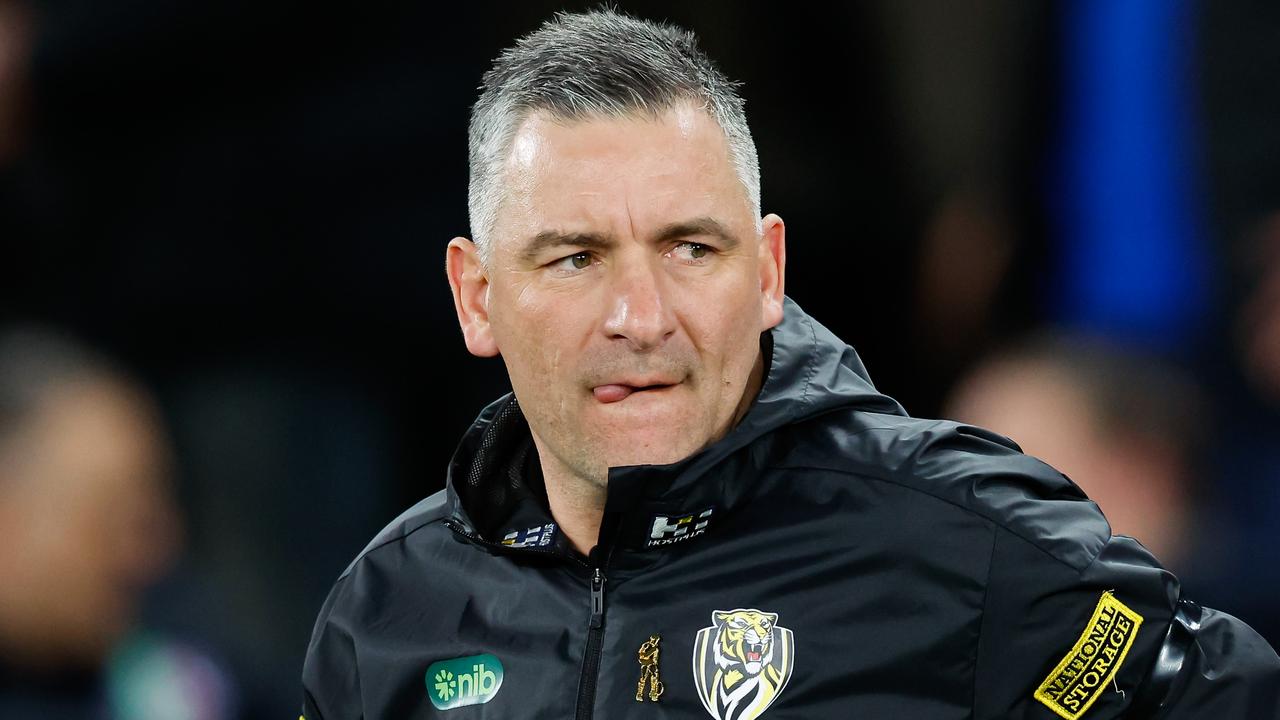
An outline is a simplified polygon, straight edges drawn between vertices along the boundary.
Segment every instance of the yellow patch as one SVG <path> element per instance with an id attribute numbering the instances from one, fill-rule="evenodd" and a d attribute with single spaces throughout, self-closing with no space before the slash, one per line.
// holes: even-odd
<path id="1" fill-rule="evenodd" d="M 1066 720 L 1078 720 L 1100 696 L 1123 662 L 1143 621 L 1143 617 L 1118 600 L 1109 592 L 1104 592 L 1088 624 L 1076 643 L 1035 692 L 1035 698 Z"/>

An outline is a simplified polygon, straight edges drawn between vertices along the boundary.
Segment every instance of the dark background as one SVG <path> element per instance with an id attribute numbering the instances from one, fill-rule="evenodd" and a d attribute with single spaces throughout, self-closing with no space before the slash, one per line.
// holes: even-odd
<path id="1" fill-rule="evenodd" d="M 479 80 L 494 54 L 557 10 L 586 3 L 367 3 L 334 5 L 285 1 L 79 0 L 19 5 L 31 45 L 0 100 L 7 105 L 0 162 L 0 320 L 46 322 L 70 329 L 125 361 L 161 398 L 179 458 L 178 486 L 189 528 L 180 570 L 156 592 L 148 622 L 204 644 L 229 666 L 243 688 L 247 716 L 293 717 L 298 703 L 297 678 L 311 623 L 330 584 L 374 532 L 412 502 L 439 489 L 455 441 L 483 405 L 507 389 L 501 361 L 473 359 L 463 348 L 443 271 L 445 243 L 467 232 L 466 122 Z M 1173 126 L 1137 124 L 1169 138 L 1163 166 L 1144 154 L 1138 164 L 1186 179 L 1186 187 L 1153 203 L 1194 246 L 1170 251 L 1164 265 L 1193 278 L 1159 303 L 1153 323 L 1069 302 L 1080 279 L 1116 273 L 1103 255 L 1071 255 L 1094 226 L 1076 221 L 1087 181 L 1069 160 L 1089 154 L 1088 109 L 1122 101 L 1078 85 L 1090 58 L 1113 57 L 1091 47 L 1106 3 L 980 2 L 844 3 L 620 2 L 622 9 L 689 27 L 741 88 L 760 155 L 764 208 L 788 221 L 788 294 L 858 349 L 878 386 L 919 416 L 938 416 L 951 384 L 988 350 L 1045 326 L 1082 326 L 1136 342 L 1192 372 L 1219 408 L 1206 433 L 1233 417 L 1257 437 L 1242 449 L 1219 437 L 1204 493 L 1253 516 L 1222 521 L 1252 528 L 1203 577 L 1202 598 L 1243 616 L 1277 641 L 1276 576 L 1259 546 L 1276 538 L 1271 470 L 1247 478 L 1224 468 L 1276 457 L 1274 404 L 1244 378 L 1234 333 L 1237 313 L 1259 281 L 1254 255 L 1259 222 L 1280 209 L 1279 13 L 1275 3 L 1167 3 L 1176 15 L 1164 32 L 1173 62 L 1145 75 L 1181 99 Z M 1118 27 L 1152 28 L 1150 18 L 1136 17 Z"/>

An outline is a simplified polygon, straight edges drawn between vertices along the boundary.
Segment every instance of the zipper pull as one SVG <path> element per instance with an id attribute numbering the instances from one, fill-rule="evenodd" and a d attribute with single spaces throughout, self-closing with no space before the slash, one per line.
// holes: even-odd
<path id="1" fill-rule="evenodd" d="M 593 629 L 603 626 L 604 600 L 604 584 L 606 579 L 604 575 L 603 570 L 599 567 L 594 568 L 591 583 L 591 589 L 592 611 L 590 625 Z"/>

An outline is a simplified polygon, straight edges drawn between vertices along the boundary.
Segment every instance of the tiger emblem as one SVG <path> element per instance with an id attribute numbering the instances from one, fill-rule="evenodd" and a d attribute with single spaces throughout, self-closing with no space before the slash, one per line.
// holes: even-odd
<path id="1" fill-rule="evenodd" d="M 703 705 L 715 720 L 752 720 L 759 718 L 785 688 L 794 667 L 794 638 L 791 630 L 777 626 L 778 614 L 752 609 L 737 609 L 729 611 L 713 611 L 712 616 L 713 625 L 698 632 L 694 643 L 693 660 L 694 681 Z"/>

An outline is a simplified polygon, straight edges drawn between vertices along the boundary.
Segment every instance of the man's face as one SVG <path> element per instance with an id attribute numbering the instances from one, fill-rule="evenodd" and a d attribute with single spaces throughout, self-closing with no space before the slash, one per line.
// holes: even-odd
<path id="1" fill-rule="evenodd" d="M 477 355 L 501 354 L 544 461 L 550 456 L 573 474 L 603 483 L 610 466 L 670 463 L 691 455 L 725 434 L 753 398 L 759 382 L 759 334 L 782 320 L 783 224 L 775 215 L 766 218 L 760 235 L 744 189 L 735 172 L 722 131 L 706 113 L 684 105 L 656 118 L 604 118 L 566 123 L 535 113 L 518 130 L 506 170 L 506 195 L 490 240 L 493 245 L 487 268 L 476 260 L 474 246 L 460 238 L 451 243 L 449 273 L 469 349 Z"/>

